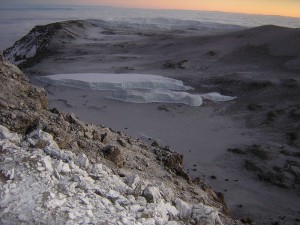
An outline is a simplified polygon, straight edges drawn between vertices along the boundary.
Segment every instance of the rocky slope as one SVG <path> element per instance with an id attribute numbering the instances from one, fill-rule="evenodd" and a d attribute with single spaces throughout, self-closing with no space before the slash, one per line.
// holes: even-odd
<path id="1" fill-rule="evenodd" d="M 88 24 L 82 21 L 68 21 L 66 22 L 53 23 L 47 26 L 37 26 L 32 29 L 29 34 L 25 36 L 15 43 L 12 47 L 7 49 L 4 53 L 5 57 L 9 60 L 15 64 L 20 65 L 29 65 L 33 62 L 37 62 L 43 57 L 53 54 L 54 51 L 50 49 L 56 49 L 55 51 L 58 51 L 57 47 L 58 43 L 52 41 L 54 37 L 59 38 L 66 41 L 74 39 L 80 37 L 84 37 L 84 29 Z"/>
<path id="2" fill-rule="evenodd" d="M 105 127 L 97 126 L 79 121 L 74 114 L 66 114 L 55 109 L 47 109 L 47 97 L 44 89 L 30 85 L 28 79 L 18 68 L 7 61 L 1 56 L 0 61 L 0 116 L 0 187 L 1 191 L 0 200 L 0 218 L 1 224 L 152 224 L 240 224 L 226 216 L 227 211 L 222 195 L 216 193 L 199 179 L 192 180 L 183 169 L 182 156 L 155 143 L 150 147 L 138 140 Z"/>

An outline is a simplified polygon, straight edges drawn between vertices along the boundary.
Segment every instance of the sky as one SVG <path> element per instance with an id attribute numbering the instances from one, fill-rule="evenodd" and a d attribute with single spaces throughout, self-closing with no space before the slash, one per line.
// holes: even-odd
<path id="1" fill-rule="evenodd" d="M 12 4 L 62 4 L 66 5 L 70 4 L 83 5 L 101 5 L 121 7 L 140 8 L 169 9 L 199 10 L 215 11 L 230 12 L 253 14 L 276 15 L 288 16 L 295 17 L 300 17 L 300 0 L 0 0 L 0 4 L 2 2 Z"/>

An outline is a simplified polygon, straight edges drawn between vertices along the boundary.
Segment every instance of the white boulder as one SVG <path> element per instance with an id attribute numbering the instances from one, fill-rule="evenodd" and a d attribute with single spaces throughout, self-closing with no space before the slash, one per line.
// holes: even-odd
<path id="1" fill-rule="evenodd" d="M 161 192 L 157 187 L 153 186 L 148 186 L 144 189 L 143 194 L 144 198 L 145 197 L 148 202 L 153 203 L 157 203 L 163 198 Z"/>
<path id="2" fill-rule="evenodd" d="M 15 133 L 11 133 L 7 128 L 1 125 L 0 126 L 0 140 L 8 140 L 14 143 L 20 143 L 20 139 L 19 135 Z"/>
<path id="3" fill-rule="evenodd" d="M 197 221 L 196 222 L 208 225 L 223 225 L 219 216 L 219 214 L 217 210 L 209 206 L 207 206 L 201 203 L 198 204 L 194 205 L 192 211 L 192 218 Z"/>
<path id="4" fill-rule="evenodd" d="M 53 172 L 54 170 L 52 165 L 52 161 L 50 156 L 44 156 L 46 157 L 42 158 L 41 162 L 43 166 L 46 170 L 46 171 Z"/>
<path id="5" fill-rule="evenodd" d="M 177 209 L 179 212 L 180 219 L 181 218 L 191 218 L 192 212 L 192 206 L 189 204 L 178 198 L 176 198 L 175 201 L 175 205 Z"/>

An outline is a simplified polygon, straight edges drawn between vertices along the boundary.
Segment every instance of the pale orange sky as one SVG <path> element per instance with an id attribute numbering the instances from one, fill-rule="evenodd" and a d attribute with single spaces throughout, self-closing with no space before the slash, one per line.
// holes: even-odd
<path id="1" fill-rule="evenodd" d="M 233 12 L 253 14 L 278 15 L 296 17 L 300 17 L 300 0 L 0 0 L 0 2 L 4 2 L 4 4 L 12 4 L 16 5 L 23 4 L 49 4 L 58 5 L 56 4 L 65 5 L 71 4 L 86 5 L 101 5 L 121 7 L 138 8 L 170 9 L 200 10 L 213 11 Z"/>
<path id="2" fill-rule="evenodd" d="M 81 4 L 89 4 L 114 6 L 123 7 L 145 8 L 174 9 L 201 10 L 218 11 L 233 12 L 237 12 L 253 14 L 281 15 L 285 16 L 300 17 L 300 0 L 68 0 L 62 0 L 62 2 L 68 3 L 66 2 Z"/>

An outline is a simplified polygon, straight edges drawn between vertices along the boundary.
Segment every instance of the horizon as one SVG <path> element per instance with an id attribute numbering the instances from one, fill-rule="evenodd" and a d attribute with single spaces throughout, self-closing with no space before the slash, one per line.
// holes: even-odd
<path id="1" fill-rule="evenodd" d="M 251 14 L 234 12 L 235 13 L 227 12 L 189 9 L 153 9 L 111 6 L 107 4 L 98 6 L 73 4 L 64 2 L 60 4 L 56 4 L 55 0 L 51 1 L 47 0 L 42 4 L 39 0 L 35 0 L 36 5 L 32 0 L 25 0 L 21 3 L 17 5 L 17 0 L 12 0 L 0 5 L 1 14 L 0 15 L 1 21 L 0 28 L 7 31 L 1 36 L 0 51 L 12 46 L 15 41 L 21 38 L 31 30 L 35 25 L 44 25 L 55 22 L 70 20 L 99 19 L 109 21 L 119 21 L 136 22 L 142 19 L 144 24 L 150 18 L 164 18 L 183 21 L 194 21 L 204 23 L 224 24 L 245 27 L 256 27 L 264 25 L 273 25 L 294 28 L 300 28 L 300 18 L 274 15 Z"/>
<path id="2" fill-rule="evenodd" d="M 70 4 L 66 5 L 62 4 L 22 4 L 24 5 L 19 5 L 16 7 L 14 6 L 16 5 L 10 6 L 14 8 L 21 7 L 19 8 L 28 7 L 32 8 L 37 7 L 35 8 L 44 7 L 67 8 L 70 7 L 91 7 L 108 8 L 121 9 L 144 10 L 165 11 L 182 11 L 201 12 L 214 13 L 235 14 L 254 16 L 277 17 L 289 18 L 300 19 L 300 16 L 298 17 L 289 16 L 272 14 L 258 14 L 252 13 L 232 12 L 223 11 L 211 10 L 206 10 L 186 9 L 177 9 L 157 8 L 145 8 L 125 7 L 118 6 L 102 5 L 88 5 Z"/>
<path id="3" fill-rule="evenodd" d="M 65 0 L 64 2 L 56 0 L 50 0 L 42 2 L 38 0 L 27 0 L 20 2 L 20 0 L 12 0 L 3 4 L 2 3 L 2 7 L 25 7 L 23 6 L 34 7 L 48 6 L 55 7 L 95 7 L 93 6 L 102 7 L 109 7 L 125 9 L 147 10 L 151 10 L 192 11 L 213 12 L 226 13 L 241 14 L 263 16 L 275 16 L 295 18 L 297 19 L 300 18 L 300 10 L 296 10 L 299 5 L 300 9 L 300 1 L 298 2 L 294 0 L 261 0 L 259 5 L 258 0 L 255 0 L 256 3 L 251 3 L 252 7 L 245 7 L 249 4 L 242 0 L 227 0 L 227 4 L 232 6 L 231 7 L 225 6 L 227 7 L 223 8 L 221 3 L 217 8 L 216 4 L 211 3 L 201 7 L 199 6 L 191 5 L 187 7 L 172 5 L 168 6 L 159 4 L 160 5 L 152 4 L 153 5 L 145 4 L 146 5 L 132 3 L 137 0 L 132 0 L 126 1 L 129 3 L 120 3 L 121 0 L 115 0 L 116 3 L 107 2 L 106 0 L 90 0 L 83 2 L 80 0 Z M 260 6 L 267 6 L 271 8 L 262 10 Z M 240 2 L 240 7 L 238 10 L 238 5 L 232 4 L 235 2 Z M 221 2 L 225 0 L 211 0 L 211 2 Z M 278 4 L 273 5 L 270 1 L 271 1 Z M 241 9 L 241 5 L 246 6 Z M 194 2 L 194 0 L 189 0 L 190 2 Z M 281 10 L 277 10 L 281 7 Z M 178 1 L 180 0 L 173 0 Z"/>

